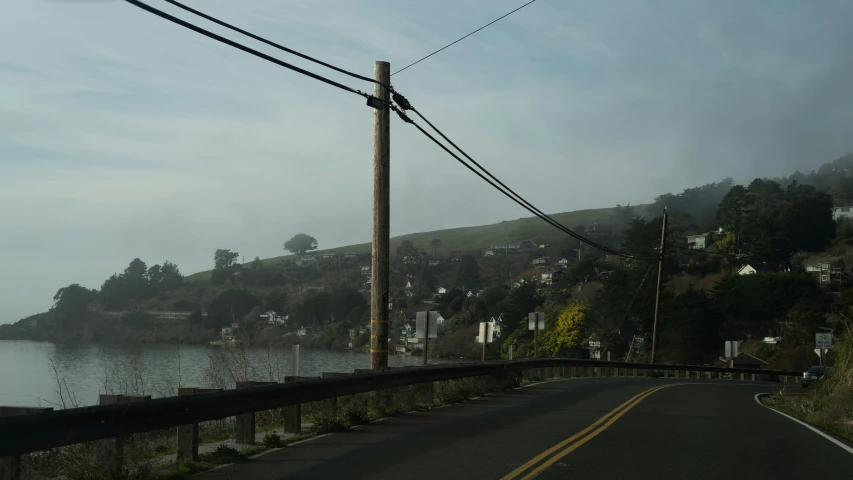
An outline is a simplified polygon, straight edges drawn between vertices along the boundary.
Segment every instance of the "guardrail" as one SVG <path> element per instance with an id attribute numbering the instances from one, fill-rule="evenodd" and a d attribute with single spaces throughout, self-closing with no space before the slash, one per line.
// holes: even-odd
<path id="1" fill-rule="evenodd" d="M 0 457 L 8 457 L 80 443 L 122 437 L 130 434 L 176 427 L 355 394 L 429 382 L 484 376 L 508 376 L 522 371 L 558 367 L 598 367 L 639 371 L 680 371 L 728 374 L 754 374 L 799 377 L 801 373 L 795 372 L 688 365 L 667 365 L 573 359 L 538 359 L 430 366 L 394 369 L 279 384 L 275 384 L 192 395 L 154 399 L 142 402 L 92 406 L 18 416 L 0 418 Z"/>

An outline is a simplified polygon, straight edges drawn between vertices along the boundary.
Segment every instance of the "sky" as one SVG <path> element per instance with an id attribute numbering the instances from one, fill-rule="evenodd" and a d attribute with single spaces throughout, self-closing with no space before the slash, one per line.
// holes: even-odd
<path id="1" fill-rule="evenodd" d="M 48 309 L 57 289 L 75 282 L 94 289 L 137 256 L 150 264 L 172 261 L 186 274 L 211 268 L 215 248 L 230 248 L 249 258 L 283 255 L 282 242 L 297 232 L 312 234 L 322 249 L 369 241 L 371 233 L 373 112 L 362 99 L 188 31 L 119 0 L 2 0 L 0 23 L 0 324 Z M 649 202 L 657 195 L 731 177 L 738 181 L 810 170 L 853 150 L 853 3 L 842 0 L 575 1 L 541 0 L 392 78 L 395 88 L 477 160 L 546 213 Z M 362 75 L 372 76 L 374 60 L 389 61 L 393 72 L 521 5 L 523 0 L 286 0 L 186 0 L 187 4 L 284 45 Z M 451 159 L 417 131 L 393 116 L 391 130 L 391 235 L 497 222 L 529 215 Z M 374 86 L 289 55 L 193 16 L 160 0 L 146 0 L 149 4 L 251 47 L 365 92 Z"/>

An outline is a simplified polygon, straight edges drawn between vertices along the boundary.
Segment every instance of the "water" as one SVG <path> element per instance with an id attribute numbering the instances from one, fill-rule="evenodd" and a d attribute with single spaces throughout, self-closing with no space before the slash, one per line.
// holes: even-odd
<path id="1" fill-rule="evenodd" d="M 121 344 L 61 344 L 16 340 L 0 340 L 0 406 L 52 406 L 57 408 L 98 404 L 98 393 L 150 394 L 155 397 L 174 395 L 178 386 L 233 388 L 234 380 L 283 381 L 284 375 L 292 375 L 291 348 L 269 349 L 261 347 L 242 348 L 199 345 Z M 369 354 L 360 352 L 309 349 L 302 347 L 300 351 L 300 376 L 318 376 L 323 372 L 351 372 L 357 368 L 369 368 Z M 422 364 L 422 357 L 394 355 L 389 357 L 390 366 L 413 366 Z M 431 364 L 448 362 L 430 358 Z"/>

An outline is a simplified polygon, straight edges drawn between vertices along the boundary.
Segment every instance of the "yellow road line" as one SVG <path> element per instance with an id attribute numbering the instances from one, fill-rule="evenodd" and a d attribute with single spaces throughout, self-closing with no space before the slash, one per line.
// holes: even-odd
<path id="1" fill-rule="evenodd" d="M 606 421 L 607 419 L 616 414 L 624 407 L 630 408 L 644 398 L 654 392 L 672 385 L 662 385 L 642 392 L 632 397 L 594 422 L 594 423 L 577 433 L 553 446 L 517 468 L 505 476 L 500 480 L 510 480 L 514 479 L 533 466 L 544 459 L 549 455 L 593 430 Z"/>
<path id="2" fill-rule="evenodd" d="M 530 480 L 536 477 L 559 460 L 584 444 L 605 430 L 618 420 L 622 416 L 644 399 L 659 390 L 673 385 L 671 384 L 663 386 L 651 391 L 644 392 L 641 397 L 635 400 L 603 425 L 593 432 L 582 438 L 564 450 L 555 455 L 538 467 L 522 478 L 522 480 Z"/>

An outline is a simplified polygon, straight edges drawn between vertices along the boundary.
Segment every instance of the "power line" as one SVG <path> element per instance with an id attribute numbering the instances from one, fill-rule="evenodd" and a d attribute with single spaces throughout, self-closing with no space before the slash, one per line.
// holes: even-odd
<path id="1" fill-rule="evenodd" d="M 413 108 L 410 108 L 446 140 L 495 181 L 488 178 L 466 162 L 410 118 L 402 111 L 395 106 L 393 108 L 404 122 L 412 124 L 423 134 L 444 150 L 460 163 L 503 194 L 519 205 L 547 223 L 561 231 L 579 240 L 603 251 L 625 258 L 640 260 L 653 260 L 649 258 L 643 258 L 615 250 L 586 238 L 572 231 L 538 209 L 512 190 L 464 152 Z"/>
<path id="2" fill-rule="evenodd" d="M 397 74 L 426 59 L 436 54 L 470 36 L 508 16 L 514 13 L 535 2 L 537 0 L 530 0 L 530 1 L 489 23 L 477 29 L 447 45 L 435 51 L 397 71 L 391 74 L 392 76 Z"/>
<path id="3" fill-rule="evenodd" d="M 570 230 L 537 208 L 532 204 L 514 191 L 470 156 L 445 135 L 417 110 L 409 105 L 414 112 L 446 141 L 451 145 L 477 167 L 508 192 L 519 199 L 525 206 L 529 210 L 539 217 L 573 237 L 598 249 L 621 257 L 637 259 L 641 258 L 622 252 L 600 244 L 577 233 Z"/>
<path id="4" fill-rule="evenodd" d="M 351 72 L 327 63 L 284 46 L 232 25 L 181 3 L 175 0 L 164 0 L 171 4 L 203 18 L 222 26 L 264 43 L 278 49 L 334 70 L 357 79 L 379 84 L 390 90 L 394 90 L 390 86 L 382 84 L 374 79 Z"/>
<path id="5" fill-rule="evenodd" d="M 367 98 L 369 101 L 375 97 L 324 77 L 295 66 L 248 47 L 189 23 L 137 0 L 124 0 L 128 3 L 169 21 L 205 36 L 263 59 L 338 88 Z"/>

